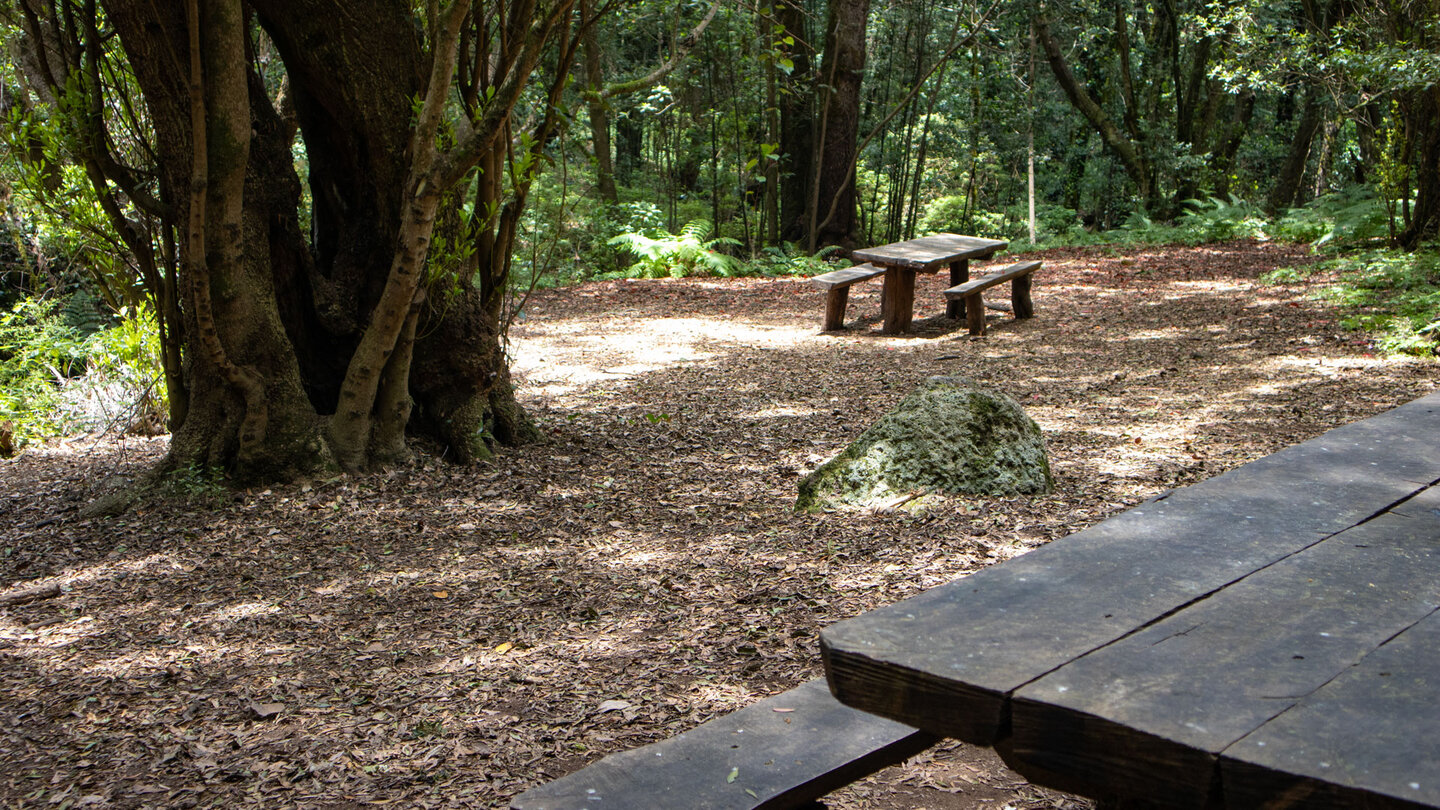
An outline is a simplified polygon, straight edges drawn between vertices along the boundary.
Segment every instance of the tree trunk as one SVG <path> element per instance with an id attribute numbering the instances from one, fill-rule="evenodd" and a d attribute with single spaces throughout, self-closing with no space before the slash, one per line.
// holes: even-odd
<path id="1" fill-rule="evenodd" d="M 1100 106 L 1079 83 L 1069 65 L 1059 44 L 1051 32 L 1047 21 L 1041 16 L 1035 20 L 1036 36 L 1045 52 L 1047 60 L 1057 81 L 1073 105 L 1086 119 L 1109 147 L 1115 152 L 1148 210 L 1153 211 L 1158 203 L 1148 160 L 1137 144 L 1126 138 Z"/>
<path id="2" fill-rule="evenodd" d="M 1407 105 L 1410 121 L 1410 132 L 1422 141 L 1415 150 L 1419 156 L 1414 171 L 1417 188 L 1416 201 L 1409 224 L 1399 236 L 1398 241 L 1404 249 L 1415 250 L 1425 240 L 1440 232 L 1440 87 L 1432 87 L 1408 93 Z"/>
<path id="3" fill-rule="evenodd" d="M 855 154 L 859 135 L 860 95 L 866 55 L 865 38 L 870 0 L 830 0 L 823 62 L 819 71 L 820 80 L 817 105 L 821 109 L 816 169 L 811 198 L 809 248 L 811 252 L 824 243 L 853 246 L 856 226 Z"/>
<path id="4" fill-rule="evenodd" d="M 1291 142 L 1289 151 L 1266 201 L 1267 210 L 1273 213 L 1280 213 L 1294 204 L 1298 196 L 1313 142 L 1323 123 L 1322 107 L 1318 92 L 1313 88 L 1306 88 L 1302 112 Z"/>
<path id="5" fill-rule="evenodd" d="M 179 246 L 186 330 L 193 343 L 184 368 L 191 405 L 183 425 L 172 439 L 167 466 L 224 469 L 240 481 L 285 478 L 324 463 L 315 415 L 304 393 L 290 342 L 281 323 L 270 272 L 268 231 L 275 212 L 263 209 L 269 198 L 254 191 L 274 182 L 257 170 L 256 161 L 268 152 L 252 125 L 244 46 L 245 27 L 238 3 L 205 3 L 193 24 L 200 43 L 198 72 L 190 63 L 192 23 L 186 20 L 185 4 L 155 4 L 117 0 L 106 5 L 106 17 L 115 26 L 133 67 L 155 130 L 161 195 L 175 223 L 190 223 L 190 237 Z M 196 154 L 197 135 L 205 150 Z M 192 95 L 190 78 L 199 80 Z"/>
<path id="6" fill-rule="evenodd" d="M 554 138 L 560 89 L 576 54 L 569 0 L 542 7 L 533 0 L 511 0 L 505 31 L 483 31 L 494 18 L 469 14 L 468 2 L 449 4 L 427 40 L 434 52 L 424 53 L 408 8 L 383 0 L 354 0 L 341 15 L 331 0 L 268 0 L 192 0 L 187 4 L 108 0 L 105 17 L 115 27 L 154 126 L 160 192 L 171 222 L 190 224 L 179 252 L 187 331 L 193 343 L 183 372 L 191 397 L 189 417 L 172 442 L 169 466 L 221 467 L 243 481 L 284 479 L 336 461 L 350 470 L 399 461 L 407 455 L 403 433 L 413 407 L 442 442 L 481 433 L 500 441 L 521 441 L 537 435 L 515 399 L 505 362 L 499 302 L 504 299 L 513 234 L 534 172 L 490 159 L 491 181 L 504 184 L 505 208 L 489 265 L 501 269 L 460 305 L 419 310 L 433 222 L 448 193 L 476 164 L 515 148 L 509 117 L 534 75 L 551 81 L 535 140 L 542 145 Z M 250 27 L 243 8 L 251 8 L 280 53 L 310 164 L 313 246 L 299 227 L 300 186 L 293 169 L 294 124 L 277 114 L 246 50 Z M 488 103 L 454 130 L 453 146 L 439 153 L 437 134 L 463 25 L 476 26 L 468 78 L 484 77 Z M 419 355 L 414 338 L 420 324 L 447 344 Z M 411 100 L 425 98 L 415 130 Z M 539 69 L 545 53 L 555 56 L 554 69 Z M 475 458 L 473 444 L 453 457 Z"/>
<path id="7" fill-rule="evenodd" d="M 1217 135 L 1217 143 L 1211 165 L 1213 176 L 1213 183 L 1217 196 L 1224 198 L 1228 197 L 1234 168 L 1239 149 L 1252 119 L 1255 105 L 1255 96 L 1253 90 L 1245 89 L 1232 99 L 1231 118 Z"/>
<path id="8" fill-rule="evenodd" d="M 597 30 L 597 26 L 589 25 L 583 35 L 583 62 L 587 87 L 586 100 L 596 172 L 596 191 L 601 201 L 613 205 L 618 204 L 618 192 L 615 182 L 615 172 L 610 133 L 611 126 L 608 103 L 602 96 L 604 81 Z M 588 0 L 582 4 L 582 15 L 587 19 L 591 17 L 590 4 Z"/>
<path id="9" fill-rule="evenodd" d="M 784 240 L 797 242 L 807 238 L 809 191 L 813 182 L 814 102 L 812 67 L 813 52 L 803 7 L 795 0 L 782 0 L 776 10 L 776 21 L 783 29 L 784 36 L 795 40 L 788 52 L 795 68 L 782 80 L 784 89 L 779 98 L 780 206 L 781 236 Z"/>

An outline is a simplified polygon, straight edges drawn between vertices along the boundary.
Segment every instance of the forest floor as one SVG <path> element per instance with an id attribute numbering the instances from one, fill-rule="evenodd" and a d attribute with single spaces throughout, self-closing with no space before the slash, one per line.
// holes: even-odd
<path id="1" fill-rule="evenodd" d="M 0 463 L 0 597 L 58 584 L 58 595 L 0 609 L 0 802 L 4 807 L 196 807 L 503 806 L 513 794 L 612 752 L 658 740 L 819 675 L 817 632 L 826 625 L 964 575 L 1090 525 L 1166 489 L 1185 485 L 1432 391 L 1440 379 L 1436 362 L 1378 357 L 1361 335 L 1339 329 L 1336 312 L 1310 297 L 1311 285 L 1263 286 L 1262 272 L 1312 260 L 1301 248 L 1243 242 L 1194 248 L 1074 249 L 1049 252 L 1035 282 L 1036 318 L 1021 323 L 999 315 L 983 339 L 944 318 L 940 277 L 920 278 L 915 335 L 879 336 L 877 282 L 853 289 L 849 332 L 821 335 L 822 295 L 801 280 L 607 281 L 536 293 L 512 336 L 521 394 L 549 441 L 502 452 L 493 463 L 463 469 L 426 457 L 407 468 L 229 493 L 197 479 L 176 482 L 172 496 L 116 518 L 84 519 L 81 505 L 138 475 L 165 450 L 165 439 L 66 440 Z M 792 513 L 796 483 L 930 375 L 961 374 L 1009 393 L 1042 426 L 1058 483 L 1054 495 L 1032 498 L 948 497 L 920 512 Z M 832 808 L 1062 808 L 1086 803 L 1029 786 L 985 752 L 947 744 L 830 797 Z"/>

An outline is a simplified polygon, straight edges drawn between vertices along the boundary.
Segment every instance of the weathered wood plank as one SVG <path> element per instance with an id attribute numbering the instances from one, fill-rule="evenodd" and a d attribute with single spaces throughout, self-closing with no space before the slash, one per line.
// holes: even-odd
<path id="1" fill-rule="evenodd" d="M 843 287 L 847 287 L 859 282 L 868 280 L 884 274 L 884 268 L 869 264 L 863 264 L 848 268 L 844 268 L 808 278 L 808 281 L 820 289 L 828 291 Z"/>
<path id="2" fill-rule="evenodd" d="M 1220 752 L 1300 701 L 1440 605 L 1440 514 L 1424 509 L 1407 515 L 1392 511 L 1296 553 L 1113 644 L 1083 656 L 1015 692 L 1012 707 L 1012 736 L 1000 748 L 1008 763 L 1019 772 L 1053 786 L 1092 796 L 1174 796 L 1173 807 L 1204 808 L 1209 800 Z M 1428 507 L 1440 507 L 1440 491 L 1431 489 L 1421 498 Z"/>
<path id="3" fill-rule="evenodd" d="M 898 269 L 891 269 L 886 272 L 882 294 L 883 334 L 898 334 L 908 331 L 913 321 L 913 307 L 915 283 L 915 273 Z"/>
<path id="4" fill-rule="evenodd" d="M 1008 242 L 997 240 L 951 234 L 938 234 L 877 247 L 856 250 L 851 253 L 853 259 L 888 266 L 900 267 L 919 272 L 934 272 L 939 268 L 963 258 L 982 258 L 990 256 L 1008 246 Z"/>
<path id="5" fill-rule="evenodd" d="M 951 263 L 950 268 L 949 281 L 951 286 L 961 284 L 969 280 L 970 276 L 968 259 L 961 259 Z M 946 316 L 951 319 L 958 319 L 965 316 L 966 312 L 965 300 L 961 300 L 947 300 Z"/>
<path id="6" fill-rule="evenodd" d="M 1223 790 L 1231 807 L 1279 806 L 1393 808 L 1440 807 L 1440 733 L 1440 614 L 1433 613 L 1376 650 L 1356 666 L 1230 748 L 1221 760 Z M 1360 736 L 1364 745 L 1352 744 Z"/>
<path id="7" fill-rule="evenodd" d="M 985 311 L 982 295 L 978 290 L 964 298 L 968 332 L 972 335 L 984 335 L 986 330 Z"/>
<path id="8" fill-rule="evenodd" d="M 830 289 L 826 294 L 826 308 L 821 331 L 838 331 L 844 329 L 844 320 L 848 303 L 849 285 Z"/>
<path id="9" fill-rule="evenodd" d="M 1013 264 L 1001 269 L 948 288 L 943 291 L 948 300 L 963 299 L 1006 281 L 1014 282 L 1022 278 L 1026 278 L 1042 265 L 1042 261 L 1029 261 Z"/>
<path id="10" fill-rule="evenodd" d="M 1440 394 L 1434 394 L 1378 416 L 1344 427 L 1144 505 L 1014 560 L 824 630 L 821 641 L 832 689 L 843 703 L 974 744 L 994 744 L 1006 729 L 1009 694 L 1025 684 L 1237 580 L 1382 511 L 1440 477 L 1440 450 L 1432 438 L 1440 433 Z"/>
<path id="11" fill-rule="evenodd" d="M 925 749 L 937 741 L 933 735 L 845 707 L 833 699 L 820 679 L 728 715 L 708 722 L 674 738 L 610 756 L 555 781 L 527 791 L 511 800 L 511 810 L 595 810 L 602 807 L 629 810 L 668 810 L 681 807 L 699 810 L 746 810 L 796 807 Z"/>
<path id="12" fill-rule="evenodd" d="M 1027 319 L 1034 316 L 1034 308 L 1031 296 L 1032 280 L 1031 275 L 1027 274 L 1017 277 L 1012 281 L 1011 294 L 1011 306 L 1016 319 Z"/>

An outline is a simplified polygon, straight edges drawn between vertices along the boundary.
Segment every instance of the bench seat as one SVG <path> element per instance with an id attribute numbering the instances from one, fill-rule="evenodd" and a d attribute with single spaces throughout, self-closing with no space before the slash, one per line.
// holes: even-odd
<path id="1" fill-rule="evenodd" d="M 784 693 L 768 698 L 739 711 L 708 722 L 668 740 L 611 755 L 559 779 L 524 792 L 511 800 L 511 810 L 592 810 L 611 808 L 630 810 L 669 810 L 676 807 L 710 810 L 748 810 L 801 807 L 838 788 L 905 759 L 933 745 L 939 738 L 917 729 L 843 706 L 832 697 L 823 679 L 817 679 Z"/>
<path id="2" fill-rule="evenodd" d="M 1016 263 L 956 285 L 943 291 L 948 301 L 964 301 L 969 333 L 975 335 L 984 335 L 985 329 L 984 304 L 982 298 L 983 291 L 1004 282 L 1011 282 L 1011 308 L 1016 319 L 1033 317 L 1033 305 L 1030 294 L 1031 286 L 1031 274 L 1042 266 L 1042 261 L 1036 260 Z"/>
<path id="3" fill-rule="evenodd" d="M 833 271 L 809 278 L 810 283 L 827 292 L 825 320 L 822 331 L 835 331 L 843 329 L 843 322 L 848 300 L 849 287 L 856 283 L 884 275 L 885 269 L 868 263 Z"/>

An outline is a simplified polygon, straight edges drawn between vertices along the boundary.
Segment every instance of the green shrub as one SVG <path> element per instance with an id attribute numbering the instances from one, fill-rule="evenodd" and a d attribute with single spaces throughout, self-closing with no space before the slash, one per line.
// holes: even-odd
<path id="1" fill-rule="evenodd" d="M 1383 201 L 1367 187 L 1353 187 L 1343 191 L 1322 196 L 1303 207 L 1291 209 L 1277 221 L 1274 227 L 1275 237 L 1280 240 L 1312 244 L 1318 247 L 1329 244 L 1352 245 L 1383 239 L 1389 236 L 1390 218 Z"/>
<path id="2" fill-rule="evenodd" d="M 26 298 L 17 302 L 7 311 L 0 312 L 0 421 L 13 423 L 15 444 L 23 445 L 42 438 L 61 434 L 72 426 L 60 406 L 60 389 L 66 380 L 83 370 L 83 344 L 80 334 L 64 320 L 57 300 Z"/>
<path id="3" fill-rule="evenodd" d="M 740 260 L 715 250 L 720 245 L 738 245 L 739 241 L 728 238 L 707 239 L 714 228 L 707 220 L 693 220 L 683 227 L 678 234 L 659 233 L 654 235 L 636 232 L 623 233 L 609 240 L 609 244 L 623 248 L 639 259 L 620 275 L 641 278 L 680 278 L 697 275 L 734 276 L 743 273 L 744 265 Z"/>
<path id="4" fill-rule="evenodd" d="M 1324 263 L 1321 268 L 1339 273 L 1337 280 L 1317 293 L 1318 297 L 1336 304 L 1348 311 L 1340 321 L 1344 327 L 1367 332 L 1374 336 L 1377 347 L 1385 352 L 1427 356 L 1435 354 L 1440 333 L 1440 253 L 1429 251 L 1411 253 L 1389 250 L 1372 250 L 1347 255 Z"/>
<path id="5" fill-rule="evenodd" d="M 1183 238 L 1199 244 L 1245 238 L 1265 239 L 1268 222 L 1263 212 L 1254 204 L 1232 196 L 1224 200 L 1213 197 L 1203 200 L 1190 200 L 1185 203 L 1186 210 L 1179 219 L 1177 226 Z"/>
<path id="6" fill-rule="evenodd" d="M 153 433 L 161 432 L 168 418 L 168 394 L 164 379 L 158 325 L 152 310 L 142 306 L 138 311 L 121 310 L 119 324 L 92 334 L 83 344 L 87 359 L 86 373 L 70 399 L 72 406 L 81 409 L 91 427 L 117 426 L 128 432 Z"/>
<path id="7" fill-rule="evenodd" d="M 745 274 L 765 277 L 796 276 L 806 277 L 821 274 L 834 269 L 827 257 L 842 249 L 838 246 L 824 247 L 813 255 L 805 253 L 792 243 L 785 243 L 783 247 L 768 247 L 763 250 L 761 256 L 750 262 Z"/>
<path id="8" fill-rule="evenodd" d="M 917 227 L 918 233 L 960 233 L 988 238 L 1009 239 L 1018 236 L 1012 232 L 1016 223 L 1001 212 L 967 210 L 965 196 L 952 195 L 938 198 L 925 205 Z M 1024 222 L 1020 222 L 1021 232 L 1025 230 Z"/>

